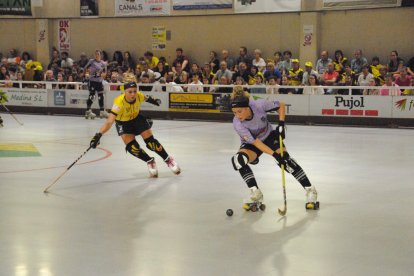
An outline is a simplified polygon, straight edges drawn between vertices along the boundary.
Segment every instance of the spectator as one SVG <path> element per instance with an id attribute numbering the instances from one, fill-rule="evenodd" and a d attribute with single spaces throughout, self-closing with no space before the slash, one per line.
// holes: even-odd
<path id="1" fill-rule="evenodd" d="M 219 68 L 219 61 L 217 57 L 217 53 L 214 51 L 210 51 L 210 58 L 209 63 L 213 73 L 215 74 Z"/>
<path id="2" fill-rule="evenodd" d="M 123 67 L 130 70 L 135 70 L 136 64 L 129 51 L 125 51 L 123 55 L 123 59 L 122 66 Z"/>
<path id="3" fill-rule="evenodd" d="M 32 59 L 29 53 L 27 52 L 23 52 L 22 55 L 21 62 L 20 60 L 20 65 L 22 68 L 26 68 L 26 64 L 32 61 Z"/>
<path id="4" fill-rule="evenodd" d="M 358 78 L 358 85 L 361 86 L 369 86 L 369 81 L 372 79 L 374 79 L 374 76 L 370 73 L 369 72 L 369 66 L 370 65 L 366 64 L 362 66 L 362 71 Z"/>
<path id="5" fill-rule="evenodd" d="M 181 48 L 177 48 L 176 51 L 176 58 L 173 62 L 172 72 L 177 73 L 176 71 L 177 67 L 177 64 L 180 64 L 182 70 L 180 70 L 180 74 L 183 71 L 188 73 L 190 70 L 190 62 L 188 57 L 183 54 L 183 49 Z"/>
<path id="6" fill-rule="evenodd" d="M 146 51 L 144 54 L 145 61 L 147 62 L 150 69 L 153 70 L 156 68 L 159 62 L 159 61 L 158 57 L 154 56 L 154 54 L 150 51 Z"/>
<path id="7" fill-rule="evenodd" d="M 145 73 L 146 74 L 149 76 L 150 81 L 152 81 L 154 77 L 154 71 L 149 68 L 149 64 L 145 61 L 143 61 L 141 62 L 142 68 L 141 77 L 140 75 L 141 79 Z"/>
<path id="8" fill-rule="evenodd" d="M 152 90 L 152 86 L 148 85 L 151 83 L 150 80 L 150 76 L 147 74 L 143 72 L 143 74 L 141 76 L 141 84 L 145 84 L 143 85 L 139 85 L 139 91 L 146 92 L 148 92 Z"/>
<path id="9" fill-rule="evenodd" d="M 295 86 L 299 86 L 302 84 L 303 76 L 304 72 L 302 68 L 300 68 L 300 63 L 298 59 L 292 59 L 292 67 L 289 71 L 288 75 L 287 76 L 290 82 L 290 85 Z M 295 88 L 295 94 L 301 94 L 303 90 L 304 89 L 299 88 Z"/>
<path id="10" fill-rule="evenodd" d="M 344 86 L 355 86 L 356 84 L 352 75 L 348 73 L 345 73 L 345 75 L 343 75 L 343 79 L 339 84 L 339 85 Z M 354 90 L 353 89 L 349 90 L 349 88 L 345 88 L 347 89 L 340 89 L 338 90 L 338 94 L 343 95 L 350 95 L 354 94 Z"/>
<path id="11" fill-rule="evenodd" d="M 250 69 L 250 72 L 248 76 L 248 82 L 247 80 L 248 85 L 254 85 L 256 82 L 256 76 L 260 74 L 263 77 L 262 73 L 259 71 L 257 66 L 253 65 L 252 65 Z"/>
<path id="12" fill-rule="evenodd" d="M 15 49 L 10 49 L 7 61 L 8 61 L 9 64 L 17 65 L 20 64 L 21 58 L 18 54 L 17 50 Z"/>
<path id="13" fill-rule="evenodd" d="M 351 76 L 352 81 L 352 85 L 357 85 L 358 78 L 354 71 L 352 71 L 351 67 L 348 63 L 346 66 L 345 64 L 345 72 L 339 77 L 341 78 L 339 82 L 342 86 L 345 81 L 346 76 L 349 75 Z"/>
<path id="14" fill-rule="evenodd" d="M 109 63 L 115 67 L 122 66 L 123 62 L 123 55 L 121 51 L 118 50 L 113 53 L 112 61 L 113 62 Z"/>
<path id="15" fill-rule="evenodd" d="M 233 77 L 233 82 L 235 82 L 235 79 L 240 76 L 241 77 L 243 78 L 245 82 L 248 82 L 249 77 L 249 73 L 247 64 L 244 62 L 240 62 L 238 66 L 238 71 L 233 74 L 232 79 Z"/>
<path id="16" fill-rule="evenodd" d="M 188 82 L 188 74 L 187 72 L 183 70 L 183 67 L 181 63 L 177 62 L 176 64 L 175 62 L 174 78 L 174 82 L 177 84 L 187 84 Z"/>
<path id="17" fill-rule="evenodd" d="M 112 71 L 111 74 L 109 83 L 111 83 L 110 87 L 110 91 L 115 91 L 120 90 L 120 85 L 123 83 L 120 81 L 119 74 L 117 71 Z"/>
<path id="18" fill-rule="evenodd" d="M 56 80 L 55 78 L 52 70 L 47 70 L 45 73 L 44 77 L 44 81 L 51 82 L 55 82 Z"/>
<path id="19" fill-rule="evenodd" d="M 316 65 L 316 70 L 321 77 L 328 69 L 328 64 L 333 62 L 332 61 L 328 55 L 328 51 L 324 50 L 325 51 L 322 51 L 320 55 L 320 59 L 317 60 Z"/>
<path id="20" fill-rule="evenodd" d="M 48 70 L 52 70 L 54 71 L 56 70 L 56 66 L 59 67 L 61 63 L 60 55 L 59 51 L 55 48 L 53 48 L 52 53 L 51 59 L 49 64 L 47 68 Z M 52 72 L 55 73 L 57 74 L 57 72 Z"/>
<path id="21" fill-rule="evenodd" d="M 368 64 L 368 62 L 366 58 L 362 56 L 362 50 L 359 49 L 354 52 L 354 57 L 351 61 L 351 67 L 352 71 L 354 71 L 357 76 L 361 73 L 362 69 L 362 67 L 364 64 Z"/>
<path id="22" fill-rule="evenodd" d="M 61 53 L 61 60 L 60 67 L 63 68 L 72 68 L 74 62 L 73 59 L 72 59 L 68 56 L 68 52 L 65 51 Z"/>
<path id="23" fill-rule="evenodd" d="M 213 84 L 213 80 L 215 76 L 215 75 L 212 70 L 210 63 L 205 63 L 202 69 L 201 79 L 202 78 L 207 78 L 209 80 L 209 84 Z"/>
<path id="24" fill-rule="evenodd" d="M 189 74 L 190 75 L 194 74 L 198 74 L 200 78 L 202 75 L 202 73 L 198 64 L 196 63 L 192 63 Z M 210 63 L 205 63 L 208 64 Z"/>
<path id="25" fill-rule="evenodd" d="M 323 85 L 327 86 L 331 86 L 335 85 L 338 79 L 339 79 L 339 75 L 337 71 L 334 70 L 334 66 L 332 62 L 329 62 L 327 66 L 327 71 L 325 71 L 321 78 Z M 335 91 L 332 89 L 327 89 L 325 93 L 326 94 L 334 94 Z"/>
<path id="26" fill-rule="evenodd" d="M 388 64 L 388 73 L 394 74 L 398 74 L 399 73 L 399 69 L 404 66 L 404 61 L 398 56 L 398 52 L 394 50 L 394 51 L 391 52 L 390 56 L 390 60 Z"/>
<path id="27" fill-rule="evenodd" d="M 337 71 L 339 75 L 343 74 L 345 71 L 345 65 L 348 64 L 348 58 L 344 57 L 342 50 L 336 50 L 335 53 L 335 58 L 333 62 L 335 69 L 335 71 Z"/>
<path id="28" fill-rule="evenodd" d="M 379 69 L 382 65 L 380 63 L 379 57 L 376 57 L 376 56 L 372 58 L 371 64 L 369 70 L 369 71 L 376 79 L 380 74 Z"/>
<path id="29" fill-rule="evenodd" d="M 387 74 L 387 67 L 383 65 L 379 66 L 379 76 L 376 77 L 376 79 L 377 85 L 381 86 L 385 84 L 385 77 Z"/>
<path id="30" fill-rule="evenodd" d="M 151 92 L 165 92 L 166 90 L 165 86 L 162 86 L 162 84 L 165 84 L 165 78 L 163 78 L 159 72 L 154 72 L 154 79 L 153 86 Z"/>
<path id="31" fill-rule="evenodd" d="M 413 57 L 411 58 L 410 58 L 406 65 L 408 73 L 412 76 L 414 76 L 414 57 Z"/>
<path id="32" fill-rule="evenodd" d="M 287 75 L 283 75 L 281 78 L 281 86 L 286 86 L 282 88 L 279 88 L 279 94 L 293 94 L 294 92 L 295 91 L 291 88 L 289 87 L 285 87 L 290 85 L 289 82 Z"/>
<path id="33" fill-rule="evenodd" d="M 25 87 L 22 85 L 24 85 L 23 83 L 19 83 L 20 81 L 24 81 L 23 77 L 23 73 L 20 71 L 16 73 L 16 79 L 14 81 L 12 86 L 15 88 L 21 88 Z"/>
<path id="34" fill-rule="evenodd" d="M 262 57 L 262 53 L 260 49 L 255 49 L 254 52 L 254 59 L 252 61 L 252 65 L 257 67 L 259 71 L 263 73 L 266 67 L 266 63 Z"/>
<path id="35" fill-rule="evenodd" d="M 160 73 L 161 77 L 164 77 L 165 79 L 167 72 L 168 74 L 168 71 L 163 62 L 158 62 L 157 66 L 154 70 L 154 74 L 156 72 Z"/>
<path id="36" fill-rule="evenodd" d="M 281 80 L 282 75 L 280 71 L 276 68 L 274 63 L 271 61 L 269 62 L 267 62 L 266 69 L 263 74 L 265 80 L 268 81 L 269 77 L 273 76 L 276 78 L 276 82 L 279 84 Z"/>
<path id="37" fill-rule="evenodd" d="M 166 71 L 167 69 L 167 72 L 170 72 L 170 66 L 167 62 L 165 58 L 166 57 L 161 56 L 159 59 L 159 62 L 163 63 L 165 68 Z"/>
<path id="38" fill-rule="evenodd" d="M 218 86 L 213 88 L 211 91 L 211 92 L 220 93 L 232 93 L 233 89 L 232 87 L 224 87 L 219 85 L 230 85 L 230 78 L 226 77 L 225 75 L 221 75 L 221 76 L 219 79 Z M 223 60 L 222 62 L 224 62 Z"/>
<path id="39" fill-rule="evenodd" d="M 287 50 L 283 52 L 283 58 L 282 65 L 281 74 L 284 75 L 288 74 L 288 72 L 292 67 L 291 56 L 292 58 L 292 52 L 288 50 Z"/>
<path id="40" fill-rule="evenodd" d="M 17 71 L 16 67 L 13 65 L 14 66 L 9 66 L 8 72 L 9 74 L 10 80 L 13 81 L 17 79 L 17 74 L 16 76 Z"/>
<path id="41" fill-rule="evenodd" d="M 167 85 L 166 92 L 171 93 L 184 92 L 183 88 L 175 83 L 174 80 L 174 74 L 173 72 L 169 72 L 167 75 L 166 80 Z M 180 63 L 180 67 L 181 69 L 181 65 Z"/>
<path id="42" fill-rule="evenodd" d="M 414 95 L 414 89 L 405 89 L 402 94 L 405 95 Z M 414 87 L 414 78 L 411 78 L 411 82 L 410 86 L 413 87 Z"/>
<path id="43" fill-rule="evenodd" d="M 85 52 L 83 52 L 80 54 L 80 58 L 77 62 L 77 63 L 80 68 L 84 68 L 88 62 L 89 61 L 87 56 Z"/>
<path id="44" fill-rule="evenodd" d="M 399 69 L 399 75 L 396 77 L 395 82 L 398 86 L 410 86 L 411 84 L 411 82 L 412 76 L 408 75 L 407 68 L 404 66 Z"/>
<path id="45" fill-rule="evenodd" d="M 379 89 L 377 89 L 377 85 L 375 79 L 373 78 L 371 79 L 369 79 L 369 84 L 367 85 L 373 88 L 365 88 L 363 91 L 363 95 L 379 95 Z"/>
<path id="46" fill-rule="evenodd" d="M 223 61 L 225 61 L 227 65 L 227 67 L 230 71 L 234 71 L 233 67 L 235 66 L 235 62 L 230 56 L 229 58 L 229 53 L 227 49 L 223 49 L 221 53 L 222 53 L 221 59 L 221 63 Z"/>
<path id="47" fill-rule="evenodd" d="M 57 76 L 56 82 L 65 82 L 64 76 L 63 73 L 58 73 Z M 54 87 L 54 89 L 64 89 L 66 88 L 66 84 L 56 84 Z"/>
<path id="48" fill-rule="evenodd" d="M 66 84 L 66 85 L 65 89 L 76 90 L 74 89 L 78 90 L 78 88 L 79 88 L 77 84 L 68 84 L 70 83 Z M 68 82 L 76 82 L 76 76 L 72 74 L 68 75 L 67 83 Z"/>
<path id="49" fill-rule="evenodd" d="M 273 62 L 275 66 L 279 71 L 280 73 L 283 69 L 283 64 L 282 53 L 280 51 L 276 51 L 273 56 Z M 269 61 L 268 59 L 267 63 Z"/>
<path id="50" fill-rule="evenodd" d="M 305 70 L 303 74 L 302 81 L 302 85 L 307 85 L 309 76 L 312 74 L 318 76 L 318 72 L 313 69 L 313 65 L 312 62 L 308 61 L 305 64 Z M 319 80 L 318 81 L 319 83 Z"/>
<path id="51" fill-rule="evenodd" d="M 266 87 L 264 83 L 263 82 L 263 75 L 259 72 L 258 73 L 255 77 L 256 81 L 254 85 L 259 87 L 256 87 L 250 88 L 250 93 L 255 94 L 266 94 Z"/>
<path id="52" fill-rule="evenodd" d="M 218 79 L 219 82 L 222 76 L 226 77 L 228 79 L 227 82 L 228 83 L 230 84 L 232 77 L 232 72 L 227 68 L 227 64 L 226 61 L 221 61 L 220 64 L 220 69 L 217 71 L 213 80 L 212 83 L 216 83 Z"/>
<path id="53" fill-rule="evenodd" d="M 266 94 L 279 94 L 279 85 L 275 76 L 270 76 L 268 79 L 268 81 L 266 89 Z"/>
<path id="54" fill-rule="evenodd" d="M 245 46 L 241 46 L 239 50 L 239 56 L 236 60 L 236 64 L 239 66 L 242 61 L 247 67 L 245 68 L 248 69 L 251 67 L 252 63 L 252 57 L 248 54 L 247 49 Z M 237 70 L 241 70 L 238 68 L 237 66 Z"/>
<path id="55" fill-rule="evenodd" d="M 188 92 L 191 93 L 203 93 L 203 84 L 199 79 L 199 74 L 195 73 L 197 74 L 192 74 L 190 77 L 192 81 L 190 83 L 188 87 Z"/>
<path id="56" fill-rule="evenodd" d="M 400 92 L 399 86 L 394 83 L 394 78 L 393 74 L 389 73 L 388 73 L 385 78 L 385 84 L 381 87 L 380 91 L 380 95 L 383 96 L 400 96 L 401 94 L 401 90 Z"/>
<path id="57" fill-rule="evenodd" d="M 308 82 L 306 83 L 306 87 L 304 88 L 303 93 L 305 95 L 321 95 L 325 94 L 324 90 L 319 84 L 318 78 L 317 74 L 310 74 L 308 78 Z"/>

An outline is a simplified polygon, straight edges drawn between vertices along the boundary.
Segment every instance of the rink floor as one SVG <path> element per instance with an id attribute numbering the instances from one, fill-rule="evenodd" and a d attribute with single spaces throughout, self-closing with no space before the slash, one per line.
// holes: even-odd
<path id="1" fill-rule="evenodd" d="M 414 268 L 414 216 L 411 209 L 414 203 L 413 167 L 414 137 L 412 129 L 390 129 L 288 125 L 286 142 L 289 152 L 298 162 L 318 189 L 321 207 L 320 211 L 306 211 L 304 191 L 291 175 L 287 175 L 287 215 L 282 219 L 276 210 L 283 206 L 283 200 L 280 170 L 269 156 L 263 156 L 258 165 L 252 167 L 264 195 L 267 208 L 264 212 L 246 212 L 240 207 L 248 191 L 239 174 L 233 169 L 229 158 L 238 150 L 239 141 L 230 123 L 156 120 L 153 127 L 155 136 L 182 166 L 182 175 L 174 176 L 158 156 L 159 179 L 150 179 L 144 163 L 125 153 L 124 146 L 113 127 L 103 138 L 99 149 L 91 150 L 54 185 L 47 196 L 42 192 L 88 147 L 90 139 L 102 124 L 102 120 L 86 120 L 80 117 L 28 115 L 16 114 L 25 126 L 19 126 L 9 114 L 1 113 L 6 125 L 0 131 L 0 149 L 15 149 L 17 144 L 25 144 L 26 152 L 37 152 L 38 156 L 0 157 L 0 275 L 32 276 L 113 275 L 165 275 L 169 276 L 252 275 L 266 276 L 275 275 L 412 275 Z M 225 213 L 228 208 L 234 209 L 234 217 L 227 217 Z"/>

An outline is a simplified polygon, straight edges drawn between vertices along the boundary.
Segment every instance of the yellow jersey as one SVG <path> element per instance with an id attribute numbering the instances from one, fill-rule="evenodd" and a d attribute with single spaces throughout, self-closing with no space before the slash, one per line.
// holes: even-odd
<path id="1" fill-rule="evenodd" d="M 140 107 L 145 98 L 144 94 L 140 93 L 142 92 L 137 92 L 137 95 L 135 101 L 131 103 L 127 102 L 125 98 L 125 95 L 123 94 L 114 99 L 114 103 L 110 112 L 116 116 L 116 121 L 126 122 L 134 119 L 138 116 L 140 109 Z"/>

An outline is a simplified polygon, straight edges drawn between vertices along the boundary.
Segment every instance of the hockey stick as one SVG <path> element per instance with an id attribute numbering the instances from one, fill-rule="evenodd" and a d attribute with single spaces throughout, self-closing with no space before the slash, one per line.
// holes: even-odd
<path id="1" fill-rule="evenodd" d="M 23 125 L 23 123 L 19 121 L 9 109 L 2 103 L 1 104 L 8 113 L 21 125 Z"/>
<path id="2" fill-rule="evenodd" d="M 283 192 L 284 200 L 284 208 L 282 211 L 279 207 L 278 211 L 281 216 L 285 216 L 287 211 L 287 205 L 286 194 L 285 175 L 285 170 L 283 162 L 281 165 L 282 181 Z M 283 158 L 283 140 L 281 135 L 279 134 L 280 153 L 282 158 Z"/>
<path id="3" fill-rule="evenodd" d="M 90 146 L 89 145 L 88 149 L 87 149 L 72 163 L 60 176 L 55 179 L 53 183 L 48 186 L 44 191 L 44 193 L 48 193 L 48 191 L 64 174 L 82 158 L 92 147 Z"/>

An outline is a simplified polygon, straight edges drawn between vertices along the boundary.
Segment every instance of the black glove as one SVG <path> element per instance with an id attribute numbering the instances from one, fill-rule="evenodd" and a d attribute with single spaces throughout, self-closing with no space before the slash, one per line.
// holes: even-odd
<path id="1" fill-rule="evenodd" d="M 147 100 L 147 102 L 157 106 L 160 106 L 161 102 L 161 100 L 159 99 L 155 99 L 151 96 L 149 96 Z"/>
<path id="2" fill-rule="evenodd" d="M 279 121 L 279 123 L 277 127 L 276 128 L 276 132 L 279 139 L 279 135 L 281 135 L 283 140 L 284 138 L 285 140 L 285 125 L 284 121 Z"/>
<path id="3" fill-rule="evenodd" d="M 272 155 L 281 166 L 283 164 L 286 168 L 286 164 L 287 156 L 288 156 L 287 152 L 283 152 L 283 158 L 280 153 L 274 152 Z"/>
<path id="4" fill-rule="evenodd" d="M 99 133 L 96 133 L 94 137 L 92 139 L 90 143 L 90 146 L 95 149 L 100 143 L 100 139 L 102 136 L 102 134 L 98 132 Z"/>

